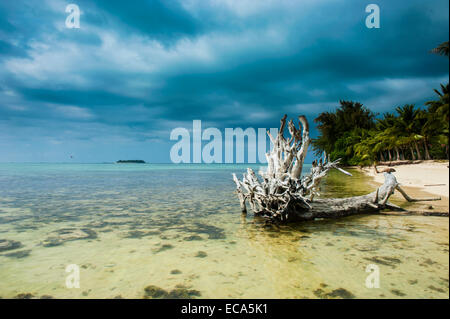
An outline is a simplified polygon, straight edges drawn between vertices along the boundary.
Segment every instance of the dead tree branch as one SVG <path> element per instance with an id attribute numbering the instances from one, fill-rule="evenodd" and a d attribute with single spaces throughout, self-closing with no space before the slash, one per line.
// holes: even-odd
<path id="1" fill-rule="evenodd" d="M 338 166 L 339 160 L 331 162 L 325 153 L 322 158 L 313 162 L 309 173 L 302 175 L 303 165 L 310 142 L 308 121 L 305 116 L 298 116 L 298 129 L 291 119 L 287 124 L 287 129 L 290 135 L 288 139 L 284 137 L 287 115 L 280 120 L 280 130 L 275 138 L 268 131 L 267 133 L 274 147 L 266 155 L 268 164 L 266 170 L 259 172 L 259 177 L 249 167 L 240 181 L 234 173 L 233 177 L 242 212 L 246 213 L 248 204 L 255 215 L 264 217 L 276 222 L 284 222 L 298 220 L 310 220 L 316 218 L 331 218 L 363 213 L 374 213 L 386 208 L 402 212 L 402 209 L 388 201 L 390 196 L 397 190 L 409 201 L 419 201 L 408 196 L 400 187 L 392 172 L 396 171 L 392 169 L 382 171 L 385 177 L 385 183 L 372 193 L 366 195 L 347 198 L 319 199 L 320 193 L 320 183 L 330 170 L 334 168 L 347 175 L 352 175 Z M 425 200 L 439 200 L 434 198 Z"/>

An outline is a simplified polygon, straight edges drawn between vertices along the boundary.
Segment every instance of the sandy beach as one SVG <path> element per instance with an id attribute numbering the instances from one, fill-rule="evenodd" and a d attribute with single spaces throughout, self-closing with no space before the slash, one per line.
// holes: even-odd
<path id="1" fill-rule="evenodd" d="M 435 161 L 424 161 L 417 164 L 412 164 L 392 166 L 396 170 L 395 175 L 399 183 L 404 186 L 420 188 L 421 191 L 449 198 L 449 167 L 448 169 L 449 162 Z M 372 166 L 371 168 L 363 168 L 362 171 L 374 178 L 376 182 L 383 183 L 384 179 L 383 174 L 377 174 Z M 377 168 L 380 170 L 386 167 L 381 165 Z"/>

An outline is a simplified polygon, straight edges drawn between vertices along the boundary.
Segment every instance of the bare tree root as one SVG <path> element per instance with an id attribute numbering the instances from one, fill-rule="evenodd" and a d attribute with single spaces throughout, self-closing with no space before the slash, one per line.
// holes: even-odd
<path id="1" fill-rule="evenodd" d="M 298 129 L 291 120 L 286 124 L 290 135 L 287 139 L 284 135 L 287 115 L 281 119 L 279 133 L 275 138 L 267 131 L 273 145 L 272 150 L 266 154 L 268 164 L 266 171 L 260 171 L 258 177 L 250 167 L 240 181 L 234 173 L 233 178 L 236 185 L 236 190 L 240 203 L 241 211 L 247 214 L 247 202 L 255 215 L 264 217 L 273 222 L 303 221 L 318 218 L 333 218 L 357 214 L 374 213 L 384 209 L 399 211 L 405 210 L 389 202 L 389 197 L 397 190 L 409 201 L 437 200 L 441 198 L 421 199 L 414 199 L 408 196 L 400 187 L 393 173 L 395 170 L 384 171 L 385 182 L 378 189 L 367 195 L 345 198 L 318 199 L 319 195 L 319 184 L 329 171 L 334 168 L 347 175 L 352 176 L 348 172 L 338 167 L 339 160 L 331 162 L 325 153 L 322 158 L 313 162 L 310 172 L 302 176 L 302 171 L 304 162 L 310 142 L 309 131 L 309 125 L 305 116 L 298 116 Z"/>

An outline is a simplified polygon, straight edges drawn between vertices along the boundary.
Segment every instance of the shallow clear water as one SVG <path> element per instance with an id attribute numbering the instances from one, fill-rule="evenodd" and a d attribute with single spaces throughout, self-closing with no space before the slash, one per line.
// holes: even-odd
<path id="1" fill-rule="evenodd" d="M 242 218 L 230 173 L 243 173 L 248 165 L 39 164 L 0 164 L 0 240 L 10 240 L 21 247 L 0 251 L 0 296 L 8 299 L 28 292 L 35 297 L 50 296 L 57 298 L 141 298 L 145 296 L 145 287 L 153 285 L 168 291 L 196 292 L 191 297 L 219 298 L 449 298 L 449 219 L 444 217 L 370 215 L 269 227 L 250 215 Z M 354 196 L 374 190 L 374 183 L 355 170 L 352 178 L 334 171 L 321 188 L 324 196 Z M 69 263 L 80 266 L 80 288 L 67 289 L 65 268 Z M 380 271 L 380 288 L 366 288 L 366 266 L 376 264 Z M 393 198 L 394 203 L 405 205 L 401 198 Z M 439 204 L 448 211 L 448 201 Z"/>

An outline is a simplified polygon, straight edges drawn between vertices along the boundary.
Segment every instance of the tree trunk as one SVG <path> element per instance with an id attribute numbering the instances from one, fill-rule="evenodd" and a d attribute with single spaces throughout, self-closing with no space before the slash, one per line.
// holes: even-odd
<path id="1" fill-rule="evenodd" d="M 399 150 L 398 147 L 395 147 L 396 155 L 396 159 L 397 161 L 400 160 Z"/>
<path id="2" fill-rule="evenodd" d="M 287 139 L 283 135 L 286 119 L 286 114 L 281 121 L 280 130 L 275 140 L 268 132 L 274 148 L 267 154 L 268 164 L 266 171 L 259 171 L 260 178 L 256 176 L 252 169 L 248 168 L 241 181 L 233 173 L 233 179 L 236 184 L 236 189 L 243 214 L 247 212 L 246 205 L 247 201 L 256 216 L 262 216 L 272 222 L 306 221 L 316 218 L 332 218 L 357 214 L 378 212 L 385 208 L 401 210 L 401 208 L 388 202 L 389 197 L 393 194 L 396 188 L 409 201 L 418 201 L 411 198 L 400 188 L 395 176 L 391 174 L 392 168 L 384 172 L 385 183 L 372 193 L 366 195 L 347 198 L 321 199 L 314 198 L 319 194 L 319 185 L 330 169 L 334 168 L 350 176 L 352 175 L 338 167 L 339 160 L 330 162 L 325 153 L 319 161 L 315 160 L 309 173 L 301 177 L 301 171 L 309 143 L 309 126 L 304 116 L 299 116 L 299 124 L 302 128 L 302 135 L 291 120 L 288 125 L 291 137 Z M 426 200 L 437 200 L 441 198 L 425 199 Z"/>
<path id="3" fill-rule="evenodd" d="M 430 156 L 427 143 L 427 139 L 425 138 L 423 141 L 425 152 L 425 156 L 426 160 L 431 160 L 431 156 Z"/>
<path id="4" fill-rule="evenodd" d="M 414 143 L 416 150 L 418 160 L 422 160 L 422 156 L 419 149 L 418 143 L 415 141 Z"/>
<path id="5" fill-rule="evenodd" d="M 392 150 L 388 149 L 388 155 L 389 161 L 392 161 L 392 158 L 391 151 Z"/>
<path id="6" fill-rule="evenodd" d="M 310 208 L 301 208 L 297 209 L 295 203 L 290 204 L 292 208 L 289 215 L 289 221 L 303 221 L 318 218 L 333 218 L 366 213 L 374 213 L 386 208 L 396 209 L 396 207 L 388 202 L 389 197 L 393 194 L 395 189 L 398 184 L 395 178 L 395 176 L 389 173 L 385 173 L 385 183 L 373 192 L 367 195 L 345 198 L 317 199 L 310 203 Z"/>
<path id="7" fill-rule="evenodd" d="M 311 208 L 309 209 L 297 210 L 293 211 L 290 221 L 303 221 L 318 218 L 335 218 L 358 214 L 377 213 L 383 209 L 389 209 L 397 211 L 406 211 L 401 208 L 387 201 L 392 194 L 393 194 L 395 190 L 399 191 L 407 201 L 411 202 L 440 200 L 440 197 L 434 198 L 415 199 L 408 196 L 400 187 L 394 175 L 390 173 L 384 173 L 385 177 L 385 183 L 373 192 L 369 194 L 360 196 L 345 198 L 322 199 L 318 199 L 311 203 Z"/>
<path id="8" fill-rule="evenodd" d="M 380 157 L 381 161 L 385 162 L 383 161 L 385 161 L 385 158 L 383 154 L 383 151 L 380 151 Z"/>
<path id="9" fill-rule="evenodd" d="M 416 159 L 413 148 L 412 146 L 408 147 L 410 148 L 411 156 L 412 160 L 416 160 Z"/>

